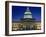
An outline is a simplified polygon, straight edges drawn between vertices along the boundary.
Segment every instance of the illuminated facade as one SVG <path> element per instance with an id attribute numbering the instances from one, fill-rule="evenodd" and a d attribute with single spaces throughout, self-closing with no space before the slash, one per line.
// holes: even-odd
<path id="1" fill-rule="evenodd" d="M 41 25 L 40 21 L 35 21 L 35 20 L 32 16 L 32 14 L 30 10 L 29 11 L 29 7 L 27 7 L 27 9 L 25 13 L 24 14 L 24 18 L 21 18 L 21 21 L 13 21 L 12 25 L 12 29 L 13 31 L 24 30 L 36 30 L 39 29 L 37 30 L 41 29 Z"/>

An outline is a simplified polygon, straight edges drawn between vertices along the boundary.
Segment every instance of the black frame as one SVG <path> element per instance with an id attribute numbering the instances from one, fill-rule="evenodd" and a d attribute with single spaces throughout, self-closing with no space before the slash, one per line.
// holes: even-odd
<path id="1" fill-rule="evenodd" d="M 13 1 L 5 1 L 5 35 L 8 36 L 13 36 L 18 35 L 16 36 L 21 35 L 27 35 L 38 34 L 45 34 L 45 3 L 41 3 L 31 2 L 25 2 Z M 34 33 L 22 34 L 13 34 L 9 35 L 9 9 L 8 11 L 9 7 L 9 3 L 26 3 L 31 4 L 29 3 L 34 4 L 40 4 L 44 5 L 44 18 L 43 16 L 44 20 L 44 32 L 42 33 Z"/>

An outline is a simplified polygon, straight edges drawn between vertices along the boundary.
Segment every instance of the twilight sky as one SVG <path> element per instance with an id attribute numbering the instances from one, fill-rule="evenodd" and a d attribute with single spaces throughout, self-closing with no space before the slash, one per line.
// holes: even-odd
<path id="1" fill-rule="evenodd" d="M 15 21 L 20 21 L 20 19 L 24 17 L 24 12 L 26 11 L 27 7 L 25 6 L 12 6 L 12 20 Z M 36 19 L 36 21 L 40 21 L 41 19 L 41 7 L 29 7 L 29 8 L 32 13 L 32 17 Z"/>

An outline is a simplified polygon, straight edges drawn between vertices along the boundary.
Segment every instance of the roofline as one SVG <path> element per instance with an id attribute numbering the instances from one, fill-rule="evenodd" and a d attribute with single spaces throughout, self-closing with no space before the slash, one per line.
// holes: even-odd
<path id="1" fill-rule="evenodd" d="M 23 21 L 11 21 L 17 23 L 21 23 Z M 34 21 L 37 22 L 42 22 L 40 21 Z"/>

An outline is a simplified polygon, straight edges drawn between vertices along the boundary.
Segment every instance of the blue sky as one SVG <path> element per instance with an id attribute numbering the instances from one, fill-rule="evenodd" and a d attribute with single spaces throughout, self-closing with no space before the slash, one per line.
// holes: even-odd
<path id="1" fill-rule="evenodd" d="M 26 11 L 27 7 L 28 6 L 12 6 L 12 19 L 14 22 L 14 20 L 16 21 L 20 21 L 21 18 L 24 18 L 24 12 Z M 32 17 L 36 19 L 36 21 L 41 21 L 41 7 L 29 7 L 29 8 L 32 13 Z"/>

